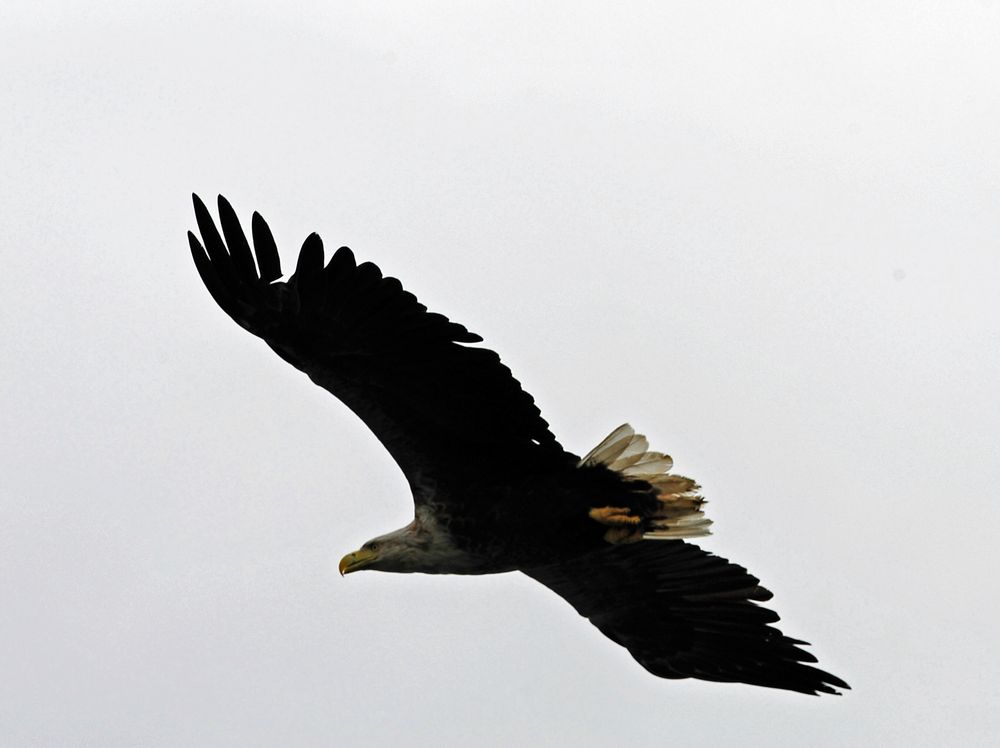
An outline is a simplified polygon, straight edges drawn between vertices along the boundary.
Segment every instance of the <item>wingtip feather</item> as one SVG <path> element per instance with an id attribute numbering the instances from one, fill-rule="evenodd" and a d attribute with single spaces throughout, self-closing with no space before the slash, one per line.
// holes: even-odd
<path id="1" fill-rule="evenodd" d="M 278 280 L 282 275 L 280 260 L 274 238 L 269 226 L 260 213 L 255 211 L 252 216 L 251 223 L 251 232 L 261 280 L 268 283 Z"/>
<path id="2" fill-rule="evenodd" d="M 293 278 L 296 291 L 300 301 L 305 306 L 314 306 L 320 303 L 323 288 L 322 275 L 324 254 L 322 241 L 317 233 L 311 233 L 302 244 Z"/>
<path id="3" fill-rule="evenodd" d="M 251 249 L 236 212 L 228 200 L 221 193 L 217 198 L 218 211 L 223 234 L 234 266 L 241 280 L 251 286 L 255 286 L 258 279 L 258 274 Z"/>
<path id="4" fill-rule="evenodd" d="M 302 268 L 310 273 L 314 273 L 322 269 L 324 256 L 323 245 L 322 240 L 318 234 L 314 232 L 309 234 L 303 243 L 299 256 L 296 272 L 297 275 Z"/>

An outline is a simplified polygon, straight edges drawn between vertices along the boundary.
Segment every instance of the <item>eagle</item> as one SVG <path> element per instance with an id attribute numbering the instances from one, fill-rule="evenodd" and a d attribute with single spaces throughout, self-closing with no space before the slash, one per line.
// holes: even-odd
<path id="1" fill-rule="evenodd" d="M 265 341 L 278 355 L 339 399 L 369 427 L 401 469 L 412 493 L 415 518 L 406 526 L 368 541 L 339 561 L 341 575 L 366 569 L 400 573 L 457 574 L 523 573 L 552 590 L 656 677 L 742 683 L 810 694 L 836 694 L 850 687 L 841 679 L 812 665 L 817 658 L 773 626 L 780 616 L 760 604 L 773 594 L 746 570 L 687 541 L 709 533 L 698 483 L 672 472 L 673 462 L 625 423 L 582 458 L 560 446 L 533 400 L 494 351 L 478 345 L 483 338 L 425 306 L 372 262 L 357 262 L 350 248 L 340 247 L 326 264 L 321 238 L 313 232 L 303 242 L 293 274 L 284 281 L 275 240 L 265 220 L 255 211 L 251 221 L 251 245 L 230 202 L 218 196 L 220 232 L 204 203 L 193 194 L 195 217 L 201 239 L 187 232 L 194 263 L 211 296 L 239 325 Z"/>

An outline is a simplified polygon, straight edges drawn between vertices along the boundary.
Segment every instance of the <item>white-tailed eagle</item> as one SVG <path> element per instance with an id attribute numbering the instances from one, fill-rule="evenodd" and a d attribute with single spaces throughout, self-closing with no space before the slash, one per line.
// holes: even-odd
<path id="1" fill-rule="evenodd" d="M 849 687 L 843 680 L 811 665 L 816 659 L 773 626 L 779 615 L 759 604 L 772 595 L 745 569 L 683 540 L 708 533 L 697 483 L 671 472 L 672 459 L 649 449 L 645 438 L 623 424 L 583 458 L 566 451 L 556 440 L 534 402 L 493 351 L 475 345 L 483 339 L 422 305 L 394 279 L 369 262 L 358 264 L 349 248 L 340 247 L 325 266 L 322 240 L 314 233 L 304 241 L 294 273 L 283 282 L 276 244 L 264 219 L 253 213 L 251 247 L 229 202 L 218 198 L 221 236 L 203 202 L 193 197 L 201 242 L 189 231 L 190 249 L 203 282 L 225 313 L 353 410 L 381 441 L 404 473 L 412 492 L 416 515 L 409 525 L 369 541 L 340 561 L 341 574 L 367 569 L 397 572 L 480 574 L 520 571 L 553 590 L 655 676 L 753 684 L 813 694 Z"/>

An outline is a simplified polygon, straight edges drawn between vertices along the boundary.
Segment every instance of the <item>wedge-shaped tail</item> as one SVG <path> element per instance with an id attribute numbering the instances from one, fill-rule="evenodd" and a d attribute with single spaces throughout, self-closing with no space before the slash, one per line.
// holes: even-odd
<path id="1" fill-rule="evenodd" d="M 618 427 L 580 461 L 581 466 L 602 464 L 630 480 L 644 481 L 655 488 L 660 505 L 644 522 L 642 537 L 648 539 L 694 538 L 709 535 L 711 522 L 701 509 L 704 499 L 698 492 L 700 487 L 694 480 L 670 473 L 674 461 L 668 455 L 650 450 L 646 437 L 636 433 L 628 423 Z M 614 537 L 625 537 L 625 533 L 617 533 Z"/>

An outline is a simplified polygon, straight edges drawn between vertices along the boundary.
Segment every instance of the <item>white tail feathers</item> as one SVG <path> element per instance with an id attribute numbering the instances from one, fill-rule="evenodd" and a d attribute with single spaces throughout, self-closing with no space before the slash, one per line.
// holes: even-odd
<path id="1" fill-rule="evenodd" d="M 649 529 L 643 533 L 643 537 L 649 539 L 691 538 L 709 535 L 711 522 L 700 509 L 705 500 L 698 492 L 700 487 L 693 479 L 668 473 L 674 463 L 668 455 L 648 450 L 648 440 L 641 434 L 636 434 L 630 424 L 624 424 L 612 432 L 580 461 L 580 466 L 602 464 L 631 480 L 642 480 L 657 489 L 660 506 L 649 518 Z"/>

